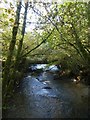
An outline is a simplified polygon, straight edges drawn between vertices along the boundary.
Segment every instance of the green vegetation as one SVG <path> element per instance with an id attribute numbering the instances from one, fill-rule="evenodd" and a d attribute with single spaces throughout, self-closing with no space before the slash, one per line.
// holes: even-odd
<path id="1" fill-rule="evenodd" d="M 29 63 L 36 63 L 41 62 L 41 63 L 45 62 L 51 64 L 57 64 L 57 65 L 61 64 L 63 71 L 68 70 L 72 74 L 76 74 L 76 75 L 81 77 L 82 79 L 87 75 L 86 81 L 87 79 L 88 82 L 90 75 L 89 76 L 90 68 L 90 3 L 88 2 L 65 2 L 64 4 L 52 3 L 53 4 L 47 3 L 36 3 L 28 2 L 24 3 L 24 7 L 21 2 L 17 2 L 17 8 L 15 11 L 16 5 L 15 8 L 11 2 L 10 3 L 4 0 L 4 4 L 8 4 L 10 6 L 6 8 L 4 7 L 0 8 L 0 19 L 1 17 L 0 24 L 0 35 L 2 38 L 2 56 L 0 59 L 1 62 L 2 60 L 3 70 L 3 79 L 2 83 L 3 89 L 3 100 L 6 100 L 7 96 L 12 94 L 13 91 L 15 87 L 19 83 L 23 76 Z M 25 33 L 25 29 L 27 29 L 27 26 L 30 26 L 35 23 L 29 21 L 31 20 L 33 15 L 37 17 L 35 25 L 35 29 L 31 31 L 27 30 Z M 39 7 L 42 7 L 42 11 L 39 11 Z M 23 14 L 22 12 L 22 7 L 24 10 Z M 29 10 L 32 9 L 32 12 Z"/>

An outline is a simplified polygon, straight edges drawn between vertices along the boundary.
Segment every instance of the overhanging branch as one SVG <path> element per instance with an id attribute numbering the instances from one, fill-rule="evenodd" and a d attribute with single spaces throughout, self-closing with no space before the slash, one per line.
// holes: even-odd
<path id="1" fill-rule="evenodd" d="M 46 42 L 46 41 L 51 35 L 55 28 L 53 28 L 53 29 L 48 35 L 44 40 L 43 38 L 43 41 L 32 49 L 23 55 L 21 56 L 24 57 L 28 55 L 28 54 L 36 49 L 44 43 Z"/>

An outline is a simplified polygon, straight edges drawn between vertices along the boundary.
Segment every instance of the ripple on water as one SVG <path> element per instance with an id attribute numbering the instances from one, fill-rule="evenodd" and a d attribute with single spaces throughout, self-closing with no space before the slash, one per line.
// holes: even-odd
<path id="1" fill-rule="evenodd" d="M 38 95 L 49 97 L 53 97 L 58 98 L 58 96 L 57 92 L 52 89 L 44 89 L 44 88 L 36 92 L 37 96 Z"/>

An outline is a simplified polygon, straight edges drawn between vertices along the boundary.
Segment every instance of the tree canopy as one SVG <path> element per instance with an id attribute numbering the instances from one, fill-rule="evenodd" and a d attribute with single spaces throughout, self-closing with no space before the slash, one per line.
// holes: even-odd
<path id="1" fill-rule="evenodd" d="M 54 2 L 39 2 L 27 1 L 29 0 L 23 1 L 21 0 L 15 3 L 11 2 L 6 1 L 8 0 L 4 0 L 0 2 L 3 3 L 3 7 L 0 8 L 0 19 L 1 17 L 0 24 L 0 32 L 3 53 L 2 51 L 3 70 L 3 82 L 4 96 L 6 96 L 7 92 L 5 92 L 11 90 L 17 81 L 17 77 L 15 76 L 19 76 L 21 71 L 25 72 L 22 70 L 24 69 L 20 69 L 20 65 L 24 65 L 25 67 L 27 60 L 32 63 L 36 63 L 39 61 L 45 61 L 49 63 L 50 64 L 60 64 L 62 65 L 62 69 L 68 69 L 75 72 L 76 71 L 80 72 L 79 71 L 84 68 L 90 70 L 90 30 L 89 32 L 90 26 L 90 3 L 88 2 L 80 2 L 76 1 L 66 2 L 62 1 L 62 3 Z M 5 5 L 6 5 L 8 6 L 6 8 Z"/>

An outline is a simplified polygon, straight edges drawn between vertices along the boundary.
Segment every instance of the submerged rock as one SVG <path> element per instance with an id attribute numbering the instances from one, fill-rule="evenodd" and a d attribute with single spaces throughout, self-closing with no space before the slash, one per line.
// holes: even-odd
<path id="1" fill-rule="evenodd" d="M 42 89 L 51 89 L 53 88 L 47 86 Z"/>

